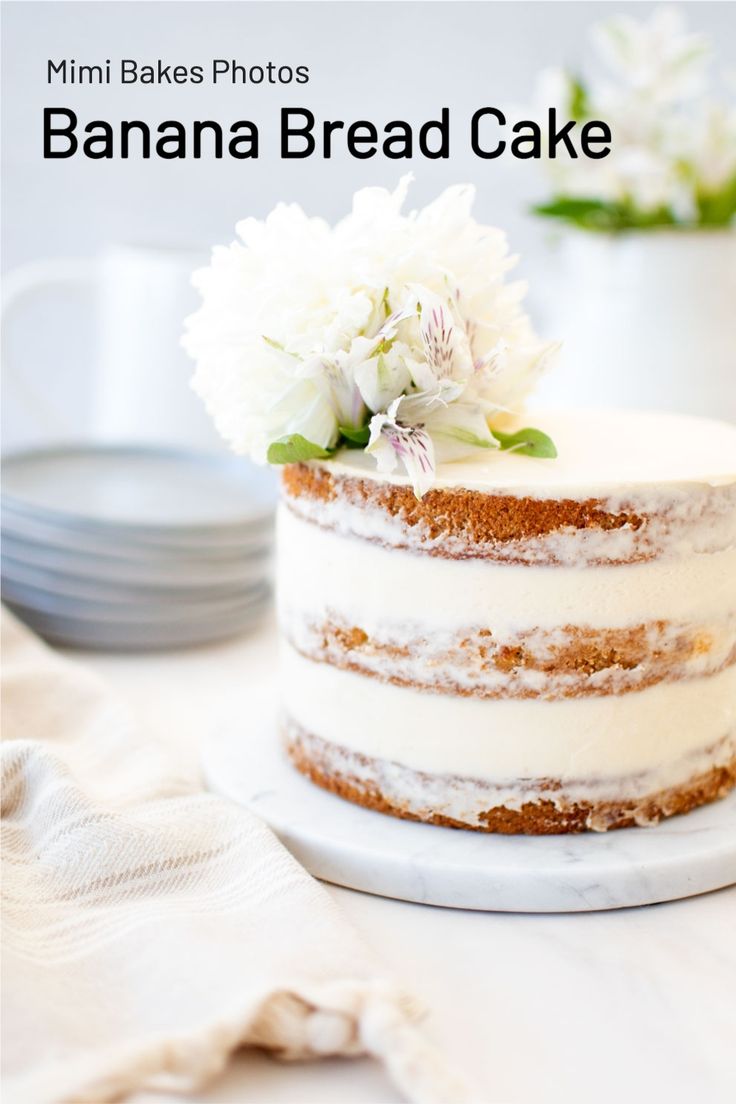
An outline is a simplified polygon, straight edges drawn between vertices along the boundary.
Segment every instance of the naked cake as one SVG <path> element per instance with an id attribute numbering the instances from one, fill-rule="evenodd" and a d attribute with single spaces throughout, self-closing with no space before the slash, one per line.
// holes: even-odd
<path id="1" fill-rule="evenodd" d="M 393 192 L 371 187 L 355 194 L 351 213 L 334 227 L 282 203 L 263 221 L 246 218 L 231 246 L 214 250 L 210 266 L 195 275 L 203 304 L 189 321 L 185 344 L 197 363 L 193 384 L 233 451 L 283 467 L 278 546 L 278 606 L 283 646 L 282 737 L 293 764 L 315 782 L 342 797 L 396 816 L 488 831 L 539 834 L 651 824 L 727 793 L 736 775 L 736 427 L 681 416 L 627 412 L 539 412 L 524 414 L 528 396 L 555 356 L 557 342 L 538 338 L 522 306 L 524 286 L 506 279 L 514 263 L 502 231 L 474 220 L 472 186 L 451 187 L 422 210 L 402 212 L 411 178 L 405 176 Z"/>
<path id="2" fill-rule="evenodd" d="M 284 739 L 293 763 L 316 783 L 350 800 L 401 817 L 504 833 L 555 833 L 650 824 L 723 796 L 736 782 L 736 427 L 697 418 L 631 412 L 538 414 L 558 446 L 557 460 L 536 460 L 510 453 L 439 466 L 433 488 L 420 500 L 402 474 L 380 475 L 363 452 L 344 452 L 332 460 L 286 466 L 279 523 L 279 614 L 283 645 Z"/>

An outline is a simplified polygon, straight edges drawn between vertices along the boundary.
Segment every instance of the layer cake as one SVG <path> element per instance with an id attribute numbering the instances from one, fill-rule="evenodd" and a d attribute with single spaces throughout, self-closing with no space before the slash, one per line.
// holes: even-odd
<path id="1" fill-rule="evenodd" d="M 279 618 L 283 644 L 283 734 L 290 759 L 313 781 L 343 797 L 396 816 L 485 831 L 543 834 L 652 824 L 720 797 L 736 784 L 736 427 L 702 419 L 631 411 L 534 413 L 558 446 L 558 459 L 544 461 L 504 451 L 439 466 L 432 489 L 418 500 L 405 474 L 380 474 L 364 451 L 343 450 L 333 459 L 285 466 L 278 543 Z"/>

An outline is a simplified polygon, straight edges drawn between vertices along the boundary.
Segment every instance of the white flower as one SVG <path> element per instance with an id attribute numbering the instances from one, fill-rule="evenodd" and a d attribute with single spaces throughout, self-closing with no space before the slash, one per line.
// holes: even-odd
<path id="1" fill-rule="evenodd" d="M 649 100 L 663 104 L 689 99 L 703 92 L 706 67 L 710 53 L 709 43 L 706 35 L 687 32 L 685 21 L 680 12 L 665 7 L 654 10 L 648 20 L 639 20 L 629 15 L 620 15 L 594 27 L 592 37 L 604 61 L 608 63 L 618 81 L 624 86 L 637 91 Z"/>
<path id="2" fill-rule="evenodd" d="M 411 177 L 404 177 L 394 192 L 372 187 L 355 194 L 352 212 L 332 229 L 320 219 L 309 218 L 295 205 L 280 205 L 262 222 L 249 218 L 237 226 L 239 241 L 214 251 L 210 266 L 194 275 L 203 300 L 199 310 L 189 319 L 183 343 L 197 362 L 193 385 L 232 448 L 263 462 L 274 442 L 280 442 L 279 459 L 289 456 L 289 441 L 297 436 L 300 458 L 305 449 L 334 450 L 344 437 L 366 444 L 370 428 L 370 450 L 383 463 L 400 461 L 412 477 L 418 495 L 432 478 L 436 458 L 443 459 L 498 444 L 488 429 L 487 415 L 521 405 L 552 348 L 539 341 L 521 307 L 524 285 L 505 281 L 513 262 L 501 231 L 477 223 L 470 215 L 474 192 L 469 186 L 451 188 L 421 211 L 401 213 Z"/>
<path id="3" fill-rule="evenodd" d="M 557 196 L 598 200 L 616 206 L 624 225 L 657 224 L 671 222 L 693 225 L 714 220 L 703 211 L 703 200 L 724 192 L 717 221 L 728 224 L 734 212 L 733 192 L 736 185 L 736 105 L 719 102 L 708 90 L 708 66 L 712 52 L 706 35 L 688 32 L 680 12 L 660 7 L 644 20 L 625 14 L 596 25 L 591 34 L 601 63 L 591 79 L 576 80 L 561 70 L 547 70 L 539 76 L 537 98 L 539 119 L 548 107 L 555 107 L 562 118 L 602 119 L 612 127 L 612 150 L 607 157 L 593 161 L 559 156 L 544 163 Z"/>
<path id="4" fill-rule="evenodd" d="M 396 398 L 385 413 L 375 414 L 370 423 L 370 439 L 366 451 L 377 456 L 380 471 L 393 471 L 400 461 L 411 478 L 416 494 L 420 497 L 432 482 L 435 460 L 447 462 L 465 457 L 479 449 L 500 447 L 489 429 L 487 420 L 480 405 L 461 401 L 464 384 L 443 378 L 437 382 L 433 390 L 417 392 Z"/>
<path id="5" fill-rule="evenodd" d="M 435 457 L 432 439 L 428 431 L 421 426 L 403 425 L 397 418 L 399 399 L 394 400 L 386 414 L 376 414 L 371 421 L 370 439 L 366 451 L 376 456 L 378 471 L 392 473 L 400 462 L 410 477 L 416 496 L 421 498 L 432 485 L 435 471 Z"/>
<path id="6" fill-rule="evenodd" d="M 429 389 L 441 380 L 458 380 L 467 381 L 474 371 L 470 335 L 451 294 L 444 299 L 425 288 L 414 286 L 411 290 L 416 296 L 419 315 L 419 326 L 424 353 L 424 361 L 420 362 L 414 373 L 414 383 L 419 388 Z"/>
<path id="7" fill-rule="evenodd" d="M 411 385 L 411 373 L 408 366 L 412 361 L 409 347 L 403 343 L 397 342 L 388 350 L 370 358 L 356 368 L 355 379 L 363 400 L 370 411 L 377 412 L 386 409 L 396 398 L 404 393 Z"/>

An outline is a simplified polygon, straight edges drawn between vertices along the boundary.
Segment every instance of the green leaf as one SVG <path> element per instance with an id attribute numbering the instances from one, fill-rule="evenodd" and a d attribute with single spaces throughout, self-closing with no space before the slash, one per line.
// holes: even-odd
<path id="1" fill-rule="evenodd" d="M 551 217 L 578 218 L 602 212 L 608 212 L 613 205 L 607 202 L 593 198 L 559 196 L 547 203 L 535 205 L 533 209 L 535 213 Z"/>
<path id="2" fill-rule="evenodd" d="M 551 438 L 538 429 L 528 427 L 511 434 L 507 434 L 495 429 L 490 430 L 499 443 L 502 450 L 512 450 L 524 455 L 540 458 L 556 458 L 557 450 Z"/>
<path id="3" fill-rule="evenodd" d="M 561 196 L 547 203 L 537 205 L 532 208 L 533 213 L 543 217 L 559 220 L 583 229 L 609 231 L 622 229 L 621 214 L 618 205 L 591 198 Z"/>
<path id="4" fill-rule="evenodd" d="M 364 448 L 368 443 L 370 436 L 370 429 L 369 425 L 359 427 L 347 426 L 339 426 L 339 432 L 346 442 L 347 447 L 352 448 Z"/>
<path id="5" fill-rule="evenodd" d="M 661 226 L 671 226 L 676 224 L 677 220 L 671 211 L 665 207 L 649 211 L 642 211 L 629 201 L 610 202 L 588 197 L 557 196 L 553 201 L 532 207 L 532 212 L 543 217 L 556 219 L 589 231 L 612 232 L 620 232 L 632 229 L 646 229 Z"/>
<path id="6" fill-rule="evenodd" d="M 267 454 L 268 463 L 277 464 L 296 463 L 314 459 L 328 459 L 334 450 L 328 450 L 308 440 L 299 434 L 292 434 L 281 438 L 270 444 Z"/>
<path id="7" fill-rule="evenodd" d="M 722 226 L 728 226 L 736 215 L 736 174 L 722 186 L 722 188 L 714 192 L 702 192 L 698 195 L 697 200 L 700 225 L 711 227 Z"/>

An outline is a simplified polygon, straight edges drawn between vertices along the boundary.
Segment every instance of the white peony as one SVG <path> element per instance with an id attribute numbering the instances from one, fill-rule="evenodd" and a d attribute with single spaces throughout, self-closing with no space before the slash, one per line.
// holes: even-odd
<path id="1" fill-rule="evenodd" d="M 475 191 L 469 186 L 450 188 L 422 211 L 401 213 L 411 178 L 407 175 L 393 192 L 373 187 L 356 193 L 351 214 L 331 229 L 323 220 L 306 216 L 299 206 L 279 204 L 264 222 L 249 218 L 237 226 L 238 239 L 229 248 L 215 248 L 210 266 L 194 274 L 194 283 L 202 295 L 202 307 L 188 321 L 183 343 L 197 363 L 193 383 L 221 433 L 233 449 L 263 463 L 325 455 L 346 441 L 374 451 L 382 465 L 401 463 L 412 475 L 417 494 L 426 490 L 436 461 L 500 445 L 487 426 L 490 415 L 518 410 L 553 350 L 537 338 L 521 306 L 525 286 L 504 279 L 515 262 L 500 231 L 478 224 L 470 213 Z M 423 442 L 419 451 L 405 447 L 408 439 Z"/>

